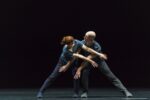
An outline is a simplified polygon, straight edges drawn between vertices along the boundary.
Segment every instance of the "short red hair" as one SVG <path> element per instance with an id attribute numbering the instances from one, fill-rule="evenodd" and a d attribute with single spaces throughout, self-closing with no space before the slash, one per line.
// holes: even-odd
<path id="1" fill-rule="evenodd" d="M 73 42 L 74 41 L 74 37 L 72 36 L 64 36 L 61 42 L 61 44 L 68 44 Z"/>

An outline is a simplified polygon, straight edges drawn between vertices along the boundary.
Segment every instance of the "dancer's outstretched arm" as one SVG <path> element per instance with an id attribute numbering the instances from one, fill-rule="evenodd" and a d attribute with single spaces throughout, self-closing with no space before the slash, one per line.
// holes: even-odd
<path id="1" fill-rule="evenodd" d="M 79 58 L 84 60 L 90 63 L 90 65 L 91 63 L 93 67 L 97 67 L 98 65 L 96 62 L 80 54 L 76 53 L 73 54 L 73 58 L 70 62 L 69 60 L 66 65 L 62 66 L 59 70 L 59 72 L 65 72 L 76 58 Z"/>
<path id="2" fill-rule="evenodd" d="M 101 53 L 98 52 L 84 45 L 83 44 L 82 49 L 83 49 L 88 52 L 92 54 L 94 54 L 98 56 L 102 59 L 107 60 L 107 56 L 105 54 Z"/>
<path id="3" fill-rule="evenodd" d="M 85 61 L 89 62 L 89 63 L 93 65 L 91 66 L 97 67 L 98 65 L 96 62 L 91 59 L 89 59 L 89 58 L 84 56 L 80 54 L 75 53 L 74 52 L 73 57 L 76 57 L 84 60 Z"/>

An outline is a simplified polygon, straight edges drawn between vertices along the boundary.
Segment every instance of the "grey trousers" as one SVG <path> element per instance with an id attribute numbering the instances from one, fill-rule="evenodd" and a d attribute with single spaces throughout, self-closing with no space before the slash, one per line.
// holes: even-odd
<path id="1" fill-rule="evenodd" d="M 53 71 L 47 78 L 44 82 L 39 91 L 40 92 L 44 92 L 52 83 L 53 85 L 53 83 L 57 78 L 59 76 L 63 73 L 59 72 L 60 67 L 61 67 L 66 64 L 60 59 L 57 64 L 54 70 Z M 75 68 L 77 62 L 74 62 L 71 66 L 73 77 L 74 75 L 76 70 L 76 66 Z M 78 80 L 73 80 L 74 87 L 74 91 L 77 92 L 78 88 Z"/>
<path id="2" fill-rule="evenodd" d="M 107 77 L 110 82 L 121 91 L 123 91 L 128 90 L 126 88 L 122 83 L 113 73 L 110 69 L 107 64 L 104 60 L 101 60 L 99 64 L 99 67 L 98 68 L 103 75 Z"/>
<path id="3" fill-rule="evenodd" d="M 59 60 L 54 70 L 53 71 L 47 78 L 44 82 L 39 91 L 40 92 L 42 92 L 43 93 L 48 87 L 49 86 L 52 84 L 61 73 L 59 71 L 60 67 L 63 66 L 63 62 L 62 64 L 61 60 Z"/>
<path id="4" fill-rule="evenodd" d="M 126 91 L 127 89 L 126 88 L 122 83 L 112 72 L 105 61 L 103 60 L 98 59 L 94 59 L 94 62 L 95 60 L 98 64 L 99 65 L 98 68 L 103 75 L 106 76 L 107 79 L 116 87 L 121 91 Z M 88 82 L 89 70 L 86 69 L 90 69 L 91 65 L 87 62 L 84 62 L 86 67 L 86 68 L 82 70 L 81 82 L 83 86 L 83 90 L 84 92 L 88 92 Z"/>
<path id="5" fill-rule="evenodd" d="M 88 92 L 88 81 L 89 77 L 88 79 L 89 73 L 89 71 L 90 69 L 86 67 L 86 68 L 83 69 L 81 73 L 81 78 L 79 79 L 73 79 L 73 85 L 74 91 L 77 95 L 79 93 L 80 85 L 81 82 L 81 86 L 82 92 Z M 77 70 L 76 69 L 78 68 L 75 68 L 74 73 L 73 71 L 73 76 L 74 76 Z"/>

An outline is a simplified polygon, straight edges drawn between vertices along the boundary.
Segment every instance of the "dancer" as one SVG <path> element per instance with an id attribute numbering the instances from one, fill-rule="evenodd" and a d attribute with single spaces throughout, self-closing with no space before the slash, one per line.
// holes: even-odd
<path id="1" fill-rule="evenodd" d="M 105 61 L 102 59 L 101 59 L 95 55 L 93 55 L 85 51 L 83 51 L 83 55 L 90 59 L 92 59 L 96 62 L 98 63 L 98 68 L 102 74 L 104 74 L 112 84 L 118 88 L 126 97 L 130 97 L 133 96 L 121 82 L 112 72 Z M 86 97 L 84 98 L 88 97 L 88 82 L 89 68 L 90 64 L 88 62 L 84 61 L 81 65 L 82 66 L 78 67 L 76 74 L 74 77 L 75 79 L 79 79 L 81 75 L 81 82 L 83 86 L 83 92 L 81 96 L 82 97 Z M 85 39 L 81 42 L 88 47 L 89 47 L 96 51 L 101 53 L 101 47 L 99 43 L 95 41 L 96 33 L 93 31 L 89 31 L 85 34 L 84 38 Z"/>

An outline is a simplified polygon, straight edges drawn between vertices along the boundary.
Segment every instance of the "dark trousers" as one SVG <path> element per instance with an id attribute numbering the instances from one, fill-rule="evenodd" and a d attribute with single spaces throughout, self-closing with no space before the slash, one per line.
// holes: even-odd
<path id="1" fill-rule="evenodd" d="M 44 82 L 39 91 L 40 92 L 44 92 L 57 78 L 59 76 L 63 73 L 59 72 L 60 67 L 61 67 L 67 63 L 65 61 L 65 63 L 60 59 L 57 64 L 54 70 L 53 71 L 47 78 Z M 76 69 L 76 65 L 77 63 L 75 60 L 74 62 L 71 66 L 73 77 Z M 74 80 L 73 83 L 74 85 L 75 83 L 74 88 L 75 86 L 74 91 L 77 91 L 78 87 L 77 88 L 78 84 L 77 86 L 78 82 L 78 80 Z"/>
<path id="2" fill-rule="evenodd" d="M 54 70 L 53 71 L 44 82 L 39 91 L 40 92 L 44 92 L 48 87 L 49 86 L 52 84 L 61 73 L 59 71 L 60 67 L 63 66 L 63 62 L 62 64 L 61 60 L 59 60 Z"/>
<path id="3" fill-rule="evenodd" d="M 99 64 L 99 69 L 102 74 L 107 77 L 110 82 L 121 91 L 123 91 L 128 90 L 126 88 L 122 83 L 113 73 L 110 69 L 105 61 L 101 60 Z"/>
<path id="4" fill-rule="evenodd" d="M 106 76 L 107 79 L 116 87 L 121 91 L 123 91 L 128 90 L 126 88 L 122 83 L 112 72 L 105 61 L 103 60 L 99 60 L 101 59 L 97 58 L 93 60 L 96 61 L 98 64 L 99 65 L 98 68 L 103 75 Z M 82 70 L 81 81 L 81 82 L 83 86 L 83 91 L 88 92 L 88 79 L 90 67 L 92 67 L 88 62 L 84 62 L 86 67 L 84 67 L 86 68 Z M 75 84 L 77 85 L 79 84 Z M 77 87 L 79 86 L 75 86 Z"/>
<path id="5" fill-rule="evenodd" d="M 89 77 L 88 79 L 89 73 L 89 67 L 88 69 L 87 67 L 83 69 L 81 73 L 81 78 L 79 79 L 73 79 L 73 85 L 74 91 L 77 95 L 78 94 L 80 89 L 80 85 L 81 83 L 82 92 L 88 92 L 88 81 Z M 75 68 L 73 72 L 73 76 L 74 76 L 77 70 L 77 68 Z"/>

